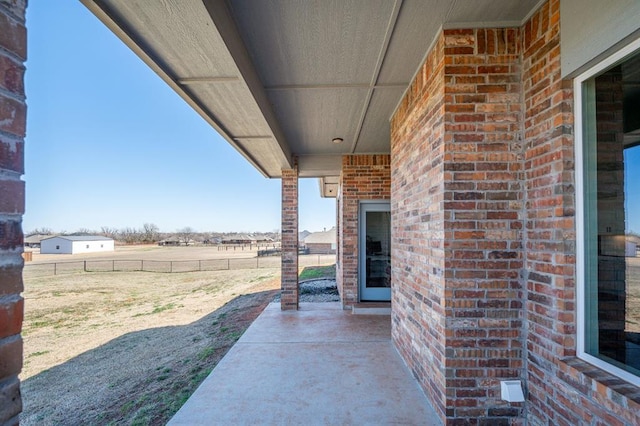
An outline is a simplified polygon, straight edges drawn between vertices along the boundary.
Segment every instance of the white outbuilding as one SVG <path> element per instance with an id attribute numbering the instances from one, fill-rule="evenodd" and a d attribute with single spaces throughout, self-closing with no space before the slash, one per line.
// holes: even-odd
<path id="1" fill-rule="evenodd" d="M 100 236 L 55 236 L 41 240 L 40 254 L 75 254 L 82 253 L 105 252 L 114 251 L 115 246 L 112 238 Z"/>

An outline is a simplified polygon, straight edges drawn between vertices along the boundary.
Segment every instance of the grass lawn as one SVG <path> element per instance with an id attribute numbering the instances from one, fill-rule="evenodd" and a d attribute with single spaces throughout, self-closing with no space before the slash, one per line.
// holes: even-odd
<path id="1" fill-rule="evenodd" d="M 311 279 L 320 279 L 324 278 L 335 279 L 336 275 L 335 264 L 331 265 L 325 266 L 309 266 L 305 267 L 299 275 L 299 281 L 303 281 Z"/>

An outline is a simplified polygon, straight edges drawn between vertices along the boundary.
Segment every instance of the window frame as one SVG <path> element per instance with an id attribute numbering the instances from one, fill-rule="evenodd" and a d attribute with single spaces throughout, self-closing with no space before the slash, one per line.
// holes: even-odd
<path id="1" fill-rule="evenodd" d="M 586 263 L 585 258 L 585 225 L 588 218 L 585 209 L 585 196 L 584 191 L 587 185 L 584 166 L 585 154 L 583 103 L 583 88 L 586 82 L 602 73 L 633 54 L 640 53 L 640 39 L 637 39 L 614 53 L 574 78 L 573 86 L 574 92 L 574 129 L 575 175 L 576 191 L 575 195 L 576 207 L 576 315 L 576 349 L 577 357 L 636 386 L 640 386 L 640 377 L 633 374 L 586 352 L 585 347 L 587 291 L 585 272 Z"/>

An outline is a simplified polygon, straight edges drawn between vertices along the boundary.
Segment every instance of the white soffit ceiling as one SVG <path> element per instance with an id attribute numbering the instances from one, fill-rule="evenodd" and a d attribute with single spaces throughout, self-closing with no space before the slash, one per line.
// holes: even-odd
<path id="1" fill-rule="evenodd" d="M 424 58 L 431 43 L 442 27 L 507 26 L 518 25 L 538 4 L 539 0 L 163 0 L 80 0 L 129 46 L 266 177 L 280 177 L 282 169 L 298 164 L 301 177 L 332 177 L 320 184 L 335 189 L 343 154 L 389 153 L 389 118 Z M 340 144 L 331 143 L 336 136 L 345 140 Z"/>

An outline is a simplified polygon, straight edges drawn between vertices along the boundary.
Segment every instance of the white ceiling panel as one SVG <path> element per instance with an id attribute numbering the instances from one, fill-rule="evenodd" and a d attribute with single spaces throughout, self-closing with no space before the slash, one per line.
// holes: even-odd
<path id="1" fill-rule="evenodd" d="M 271 135 L 270 129 L 259 107 L 252 100 L 249 92 L 244 86 L 243 81 L 209 84 L 205 83 L 189 85 L 188 89 L 193 91 L 202 104 L 210 110 L 221 122 L 225 123 L 225 128 L 230 132 L 230 136 L 234 138 L 242 136 L 260 136 Z"/>
<path id="2" fill-rule="evenodd" d="M 341 154 L 389 152 L 389 118 L 441 28 L 518 25 L 539 4 L 539 0 L 164 0 L 80 0 L 260 171 L 268 177 L 280 177 L 282 168 L 292 167 L 297 156 L 301 176 L 339 176 Z M 340 145 L 330 142 L 336 137 L 345 139 Z"/>
<path id="3" fill-rule="evenodd" d="M 139 41 L 146 45 L 146 49 L 155 52 L 172 74 L 181 78 L 192 77 L 211 77 L 237 75 L 237 68 L 232 57 L 226 50 L 219 34 L 213 25 L 205 7 L 201 1 L 167 2 L 157 2 L 121 0 L 108 1 L 110 11 L 117 11 L 119 21 L 128 27 L 133 27 L 137 29 L 136 35 Z"/>
<path id="4" fill-rule="evenodd" d="M 342 160 L 342 155 L 304 155 L 298 157 L 299 177 L 318 177 L 329 176 L 337 170 L 341 170 Z"/>
<path id="5" fill-rule="evenodd" d="M 370 103 L 368 113 L 362 127 L 357 144 L 353 152 L 357 154 L 368 153 L 390 153 L 390 116 L 391 112 L 389 106 L 397 104 L 404 92 L 404 89 L 385 88 L 375 90 Z"/>
<path id="6" fill-rule="evenodd" d="M 445 23 L 449 24 L 453 23 L 457 24 L 462 23 L 478 25 L 483 23 L 493 25 L 499 24 L 511 26 L 520 24 L 527 15 L 541 0 L 455 0 L 450 2 L 451 7 L 446 18 Z"/>
<path id="7" fill-rule="evenodd" d="M 249 153 L 251 160 L 259 164 L 267 170 L 282 170 L 283 168 L 287 168 L 286 159 L 278 146 L 277 142 L 271 139 L 241 139 L 235 141 L 239 148 L 245 152 Z"/>
<path id="8" fill-rule="evenodd" d="M 437 35 L 446 14 L 451 4 L 451 0 L 434 0 L 430 1 L 418 0 L 405 0 L 402 4 L 384 62 L 378 81 L 379 84 L 388 84 L 401 83 L 407 85 L 426 55 L 426 50 Z"/>
<path id="9" fill-rule="evenodd" d="M 230 5 L 245 43 L 261 76 L 263 84 L 267 87 L 287 85 L 312 85 L 370 83 L 386 34 L 392 14 L 394 2 L 387 0 L 365 0 L 345 1 L 341 0 L 267 1 L 233 0 Z"/>
<path id="10" fill-rule="evenodd" d="M 283 130 L 287 138 L 295 147 L 292 152 L 296 155 L 347 153 L 351 144 L 355 137 L 359 120 L 363 112 L 363 106 L 368 90 L 364 89 L 344 89 L 322 90 L 279 90 L 269 91 L 269 95 L 279 120 L 283 123 Z M 342 144 L 332 144 L 332 138 L 344 138 Z"/>

